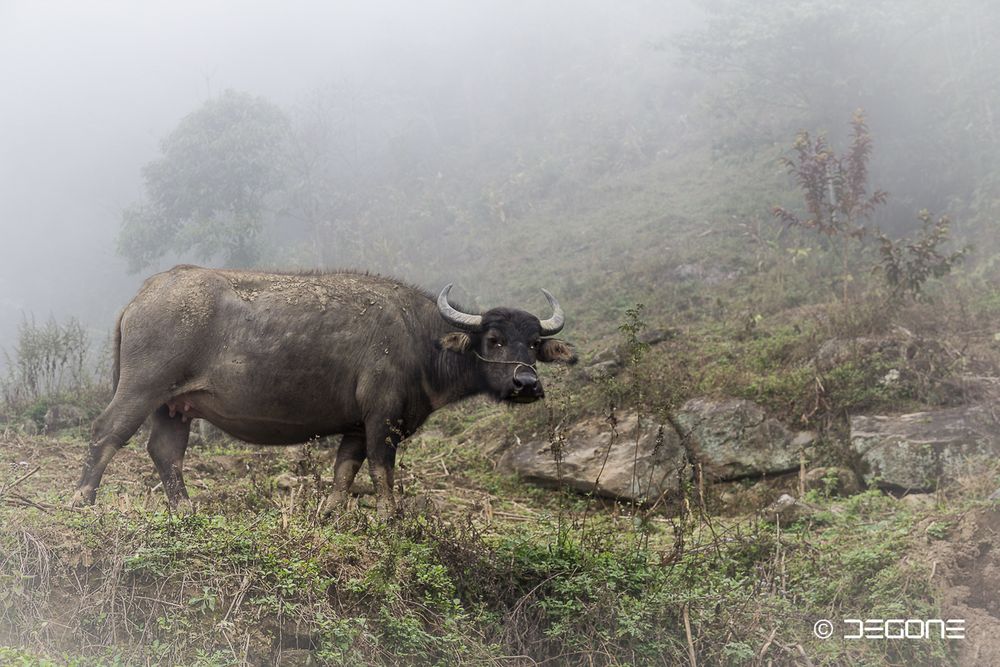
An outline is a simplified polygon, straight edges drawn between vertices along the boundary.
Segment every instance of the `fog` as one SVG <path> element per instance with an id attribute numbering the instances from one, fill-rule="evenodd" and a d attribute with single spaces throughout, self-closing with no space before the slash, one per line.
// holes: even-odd
<path id="1" fill-rule="evenodd" d="M 303 216 L 305 197 L 285 192 L 280 225 L 264 225 L 258 264 L 328 267 L 343 264 L 392 273 L 421 282 L 446 276 L 435 248 L 466 254 L 456 271 L 488 283 L 486 266 L 528 232 L 511 223 L 502 242 L 485 244 L 474 229 L 462 241 L 462 225 L 480 206 L 503 221 L 545 218 L 541 210 L 581 206 L 574 190 L 689 150 L 739 153 L 745 145 L 776 146 L 802 127 L 843 134 L 849 111 L 864 105 L 888 152 L 876 157 L 874 170 L 908 212 L 924 206 L 945 207 L 974 192 L 992 202 L 968 171 L 989 168 L 993 131 L 995 11 L 973 1 L 941 11 L 937 4 L 852 3 L 830 9 L 805 3 L 803 13 L 789 12 L 790 4 L 651 2 L 433 2 L 429 3 L 37 2 L 10 0 L 0 5 L 0 320 L 0 346 L 9 346 L 21 317 L 78 317 L 100 338 L 144 276 L 180 260 L 222 265 L 227 258 L 171 249 L 133 271 L 118 249 L 124 211 L 147 197 L 142 171 L 182 119 L 229 90 L 270 101 L 290 119 L 306 157 L 316 136 L 337 135 L 315 157 L 330 164 L 309 174 L 328 188 L 321 217 Z M 517 211 L 505 195 L 545 168 L 554 174 L 524 197 Z M 768 80 L 767 62 L 786 58 L 789 80 Z M 511 292 L 502 281 L 481 291 L 493 297 Z M 451 236 L 445 247 L 428 241 L 439 231 Z M 424 216 L 419 202 L 430 199 L 437 208 Z M 783 53 L 766 40 L 789 39 Z M 436 226 L 437 216 L 450 217 L 448 229 Z M 963 141 L 977 148 L 976 156 L 963 153 Z M 749 38 L 732 30 L 745 20 Z M 715 45 L 712 34 L 734 40 Z"/>
<path id="2" fill-rule="evenodd" d="M 7 344 L 23 312 L 39 317 L 75 315 L 102 332 L 148 270 L 131 276 L 115 247 L 123 209 L 142 195 L 141 166 L 156 156 L 159 143 L 185 115 L 225 89 L 243 90 L 289 108 L 325 86 L 349 86 L 360 93 L 411 95 L 420 90 L 428 107 L 464 91 L 471 104 L 487 104 L 515 93 L 525 99 L 524 79 L 541 83 L 549 67 L 565 68 L 568 59 L 578 59 L 580 67 L 623 45 L 621 35 L 630 35 L 633 48 L 682 24 L 676 8 L 640 3 L 624 12 L 610 4 L 548 3 L 357 3 L 23 2 L 0 3 L 0 88 L 5 92 L 0 116 L 0 344 Z"/>

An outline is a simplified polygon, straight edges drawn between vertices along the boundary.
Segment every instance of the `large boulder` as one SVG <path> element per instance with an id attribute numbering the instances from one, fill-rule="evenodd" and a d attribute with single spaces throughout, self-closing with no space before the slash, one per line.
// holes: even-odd
<path id="1" fill-rule="evenodd" d="M 552 442 L 536 440 L 519 442 L 505 452 L 498 463 L 498 469 L 518 473 L 526 481 L 550 487 L 565 486 L 581 492 L 627 501 L 653 502 L 663 494 L 679 490 L 680 475 L 685 474 L 685 454 L 677 434 L 669 425 L 663 425 L 647 418 L 640 421 L 635 412 L 621 417 L 613 430 L 607 420 L 595 418 L 573 424 L 561 436 L 561 463 L 557 465 Z"/>
<path id="2" fill-rule="evenodd" d="M 942 481 L 949 481 L 969 471 L 978 459 L 997 456 L 1000 452 L 1000 427 L 988 406 L 975 405 L 890 416 L 856 416 L 851 419 L 851 443 L 854 450 L 859 454 L 866 469 L 864 475 L 866 480 L 888 488 L 923 491 L 935 489 Z"/>
<path id="3" fill-rule="evenodd" d="M 801 451 L 811 445 L 816 435 L 808 431 L 795 432 L 788 429 L 777 420 L 767 417 L 763 409 L 751 401 L 733 398 L 695 398 L 686 402 L 675 416 L 687 447 L 691 450 L 693 458 L 701 463 L 705 474 L 710 478 L 722 481 L 769 474 L 777 474 L 796 469 L 800 466 Z"/>

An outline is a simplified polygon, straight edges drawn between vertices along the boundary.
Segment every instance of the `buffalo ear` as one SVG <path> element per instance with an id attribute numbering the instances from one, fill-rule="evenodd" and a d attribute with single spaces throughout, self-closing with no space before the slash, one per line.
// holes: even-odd
<path id="1" fill-rule="evenodd" d="M 570 344 L 558 339 L 542 339 L 538 353 L 538 360 L 544 362 L 558 362 L 572 365 L 576 363 L 578 359 L 574 347 Z"/>
<path id="2" fill-rule="evenodd" d="M 439 345 L 443 349 L 459 353 L 465 353 L 470 347 L 472 342 L 470 336 L 463 332 L 452 332 L 447 334 L 439 340 Z"/>

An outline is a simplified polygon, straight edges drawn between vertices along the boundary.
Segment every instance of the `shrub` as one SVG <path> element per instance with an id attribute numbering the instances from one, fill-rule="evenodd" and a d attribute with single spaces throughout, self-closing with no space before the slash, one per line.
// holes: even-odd
<path id="1" fill-rule="evenodd" d="M 19 413 L 40 423 L 49 405 L 58 402 L 85 403 L 96 386 L 92 361 L 92 346 L 86 331 L 76 318 L 70 318 L 62 324 L 51 318 L 43 324 L 37 324 L 33 317 L 26 317 L 19 326 L 17 340 L 12 352 L 4 351 L 8 377 L 0 379 L 0 397 L 6 412 Z"/>
<path id="2" fill-rule="evenodd" d="M 909 298 L 918 300 L 924 296 L 923 289 L 927 279 L 944 277 L 965 258 L 971 248 L 967 247 L 944 255 L 939 247 L 947 242 L 950 223 L 948 216 L 942 216 L 935 221 L 926 209 L 917 214 L 923 226 L 915 239 L 903 238 L 894 241 L 881 232 L 878 235 L 880 245 L 881 269 L 893 300 L 898 302 Z"/>

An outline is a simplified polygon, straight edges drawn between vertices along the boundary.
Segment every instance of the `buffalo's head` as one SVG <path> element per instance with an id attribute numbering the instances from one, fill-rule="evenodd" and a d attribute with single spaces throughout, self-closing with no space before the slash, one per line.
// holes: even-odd
<path id="1" fill-rule="evenodd" d="M 551 337 L 564 327 L 564 314 L 556 299 L 546 290 L 542 290 L 554 312 L 550 318 L 542 320 L 527 312 L 510 308 L 494 308 L 480 315 L 473 315 L 461 312 L 449 304 L 448 297 L 452 285 L 448 284 L 438 296 L 438 308 L 443 318 L 458 331 L 447 334 L 440 342 L 442 347 L 453 352 L 474 357 L 480 382 L 486 392 L 498 399 L 514 402 L 532 402 L 544 397 L 544 391 L 536 370 L 537 362 L 559 362 L 573 364 L 578 360 L 571 344 Z"/>

